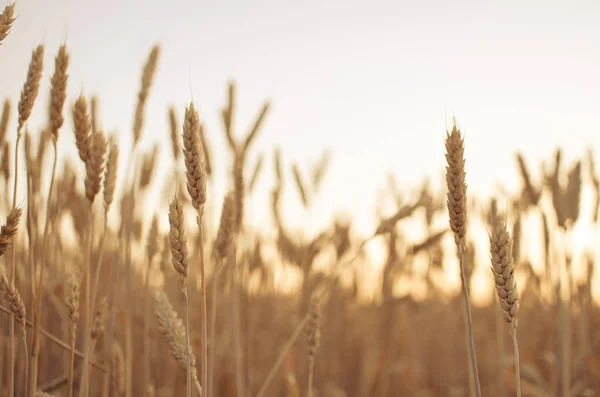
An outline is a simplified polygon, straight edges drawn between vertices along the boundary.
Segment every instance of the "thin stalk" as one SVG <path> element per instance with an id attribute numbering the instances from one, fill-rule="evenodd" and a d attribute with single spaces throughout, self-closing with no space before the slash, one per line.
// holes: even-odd
<path id="1" fill-rule="evenodd" d="M 201 277 L 202 301 L 202 307 L 201 311 L 202 319 L 202 358 L 201 362 L 202 370 L 202 385 L 207 389 L 208 379 L 208 352 L 207 348 L 208 344 L 208 335 L 207 328 L 208 330 L 207 317 L 207 296 L 206 289 L 205 270 L 204 247 L 204 241 L 202 221 L 203 221 L 200 210 L 197 219 L 199 233 L 200 245 L 199 249 Z M 206 395 L 210 397 L 208 390 Z"/>
<path id="2" fill-rule="evenodd" d="M 84 274 L 84 281 L 85 285 L 84 292 L 84 300 L 87 312 L 83 317 L 83 324 L 82 328 L 84 333 L 84 343 L 83 347 L 84 351 L 84 362 L 80 377 L 80 382 L 79 397 L 87 397 L 88 393 L 88 387 L 87 383 L 89 370 L 89 363 L 91 339 L 90 330 L 93 315 L 91 302 L 90 281 L 92 247 L 93 227 L 93 203 L 90 201 L 88 209 L 88 232 L 86 236 L 86 256 Z"/>
<path id="3" fill-rule="evenodd" d="M 39 333 L 41 318 L 41 311 L 43 299 L 43 277 L 47 259 L 50 218 L 52 212 L 51 209 L 55 180 L 58 154 L 57 147 L 57 140 L 53 139 L 54 158 L 50 184 L 48 195 L 46 215 L 42 248 L 42 258 L 36 296 L 37 301 L 34 316 L 34 328 L 33 332 L 32 361 L 31 387 L 30 392 L 31 397 L 35 397 L 37 386 L 38 367 L 39 355 Z"/>
<path id="4" fill-rule="evenodd" d="M 99 281 L 100 274 L 104 250 L 105 237 L 107 228 L 107 219 L 108 215 L 106 211 L 105 211 L 102 231 L 100 241 L 96 263 L 96 269 L 94 277 L 93 282 L 91 302 L 91 313 L 95 313 L 97 296 Z"/>
<path id="5" fill-rule="evenodd" d="M 88 309 L 90 314 L 89 321 L 92 322 L 91 317 L 95 313 L 100 273 L 102 262 L 104 250 L 104 246 L 107 227 L 107 219 L 108 215 L 106 210 L 104 216 L 103 225 L 96 263 L 96 269 L 93 281 L 90 305 Z M 91 271 L 92 253 L 91 241 L 90 244 L 90 250 L 89 267 L 89 271 Z M 82 376 L 85 371 L 86 370 L 82 371 Z"/>
<path id="6" fill-rule="evenodd" d="M 131 301 L 131 275 L 132 269 L 131 246 L 131 238 L 134 207 L 134 199 L 136 191 L 136 185 L 137 168 L 133 162 L 134 157 L 137 149 L 137 142 L 135 142 L 132 150 L 132 154 L 128 160 L 126 172 L 126 186 L 130 186 L 131 192 L 130 200 L 128 200 L 130 214 L 127 218 L 125 224 L 125 252 L 126 270 L 125 274 L 126 296 L 127 301 Z M 124 315 L 125 331 L 125 370 L 126 384 L 125 397 L 132 397 L 132 378 L 133 348 L 131 322 L 131 305 L 125 305 Z M 130 182 L 129 178 L 133 178 Z"/>
<path id="7" fill-rule="evenodd" d="M 67 397 L 73 397 L 73 389 L 74 371 L 75 349 L 75 345 L 76 339 L 75 335 L 72 335 L 71 338 L 70 353 L 70 357 L 68 373 L 67 388 Z"/>
<path id="8" fill-rule="evenodd" d="M 119 283 L 120 283 L 118 262 L 112 265 L 110 279 L 112 280 L 112 284 L 110 287 L 110 312 L 108 322 L 108 326 L 106 334 L 107 336 L 107 342 L 105 348 L 105 353 L 106 357 L 110 357 L 110 349 L 112 348 L 114 336 L 114 329 L 117 300 L 116 299 L 116 295 L 119 288 Z M 108 397 L 110 389 L 110 367 L 112 364 L 112 360 L 107 360 L 108 370 L 104 375 L 102 397 Z M 122 247 L 121 239 L 119 239 L 118 248 L 118 258 L 121 259 Z"/>
<path id="9" fill-rule="evenodd" d="M 27 223 L 26 228 L 28 236 L 28 261 L 30 269 L 30 285 L 35 287 L 35 276 L 36 272 L 35 265 L 36 261 L 34 248 L 37 241 L 36 237 L 37 237 L 33 223 L 33 213 L 32 209 L 35 204 L 32 193 L 32 189 L 31 185 L 32 181 L 30 173 L 27 177 Z M 30 306 L 28 310 L 35 312 L 34 306 L 35 308 L 36 297 L 35 288 L 31 287 L 30 290 Z M 31 166 L 31 164 L 27 164 L 27 166 Z"/>
<path id="10" fill-rule="evenodd" d="M 150 378 L 150 363 L 151 359 L 150 352 L 150 321 L 151 305 L 149 293 L 150 270 L 152 265 L 152 262 L 150 256 L 148 259 L 148 268 L 146 274 L 145 285 L 144 308 L 144 334 L 143 338 L 144 348 L 144 353 L 143 351 L 144 358 L 143 362 L 144 362 L 143 384 L 145 385 L 149 384 Z"/>
<path id="11" fill-rule="evenodd" d="M 307 397 L 313 397 L 313 389 L 312 384 L 313 386 L 314 370 L 315 362 L 314 357 L 309 358 L 308 369 L 308 380 Z"/>
<path id="12" fill-rule="evenodd" d="M 241 347 L 239 311 L 239 293 L 237 279 L 237 243 L 235 240 L 231 245 L 228 257 L 230 270 L 232 302 L 231 306 L 232 312 L 233 342 L 234 355 L 235 359 L 236 379 L 236 391 L 237 395 L 243 397 L 244 393 L 243 366 Z"/>
<path id="13" fill-rule="evenodd" d="M 470 362 L 474 380 L 475 393 L 476 397 L 481 397 L 481 389 L 479 379 L 474 341 L 470 301 L 465 279 L 464 268 L 464 260 L 463 245 L 464 243 L 461 239 L 458 243 L 458 253 L 462 288 L 464 301 L 466 326 L 468 337 L 468 343 L 470 358 Z"/>
<path id="14" fill-rule="evenodd" d="M 187 385 L 186 392 L 187 397 L 191 397 L 191 351 L 190 347 L 189 324 L 189 305 L 188 300 L 187 281 L 184 281 L 183 292 L 184 299 L 185 321 L 186 343 L 187 356 L 186 359 L 187 361 L 186 366 L 186 377 Z"/>
<path id="15" fill-rule="evenodd" d="M 212 279 L 211 301 L 210 322 L 210 333 L 211 337 L 209 366 L 209 370 L 207 390 L 207 396 L 214 396 L 214 375 L 216 351 L 216 319 L 217 307 L 218 285 L 219 276 L 223 267 L 222 261 L 221 260 L 219 266 L 214 273 Z"/>
<path id="16" fill-rule="evenodd" d="M 506 393 L 503 376 L 504 369 L 503 364 L 503 358 L 505 349 L 504 330 L 504 322 L 501 314 L 498 314 L 493 317 L 495 317 L 496 333 L 497 355 L 497 389 L 499 397 L 505 397 Z M 497 294 L 494 294 L 494 300 L 498 303 L 498 307 L 500 307 L 499 300 Z"/>
<path id="17" fill-rule="evenodd" d="M 15 322 L 14 316 L 11 311 L 9 322 L 9 381 L 8 385 L 9 391 L 9 397 L 14 397 L 15 387 L 15 367 L 16 363 L 15 342 Z M 18 165 L 19 161 L 18 150 L 22 134 L 19 129 L 17 132 L 17 138 L 15 146 L 15 161 L 14 159 L 15 170 L 12 207 L 13 211 L 16 207 L 16 203 L 18 184 L 18 176 L 19 170 Z M 11 260 L 11 266 L 10 281 L 16 285 L 16 245 L 15 247 L 16 236 L 12 236 L 12 240 L 11 249 L 12 253 Z"/>
<path id="18" fill-rule="evenodd" d="M 520 366 L 519 353 L 517 339 L 517 331 L 515 327 L 511 327 L 510 333 L 512 341 L 513 347 L 514 356 L 515 376 L 516 387 L 517 397 L 521 397 L 520 373 Z"/>

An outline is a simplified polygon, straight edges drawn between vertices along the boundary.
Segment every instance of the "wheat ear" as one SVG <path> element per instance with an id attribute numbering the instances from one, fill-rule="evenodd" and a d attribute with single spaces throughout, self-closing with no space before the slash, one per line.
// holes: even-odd
<path id="1" fill-rule="evenodd" d="M 477 397 L 481 397 L 481 389 L 479 380 L 473 333 L 470 301 L 465 276 L 464 262 L 463 259 L 465 239 L 467 227 L 466 205 L 467 199 L 466 193 L 467 187 L 465 181 L 464 141 L 460 131 L 454 122 L 451 132 L 447 132 L 445 143 L 447 165 L 446 169 L 447 195 L 447 203 L 450 227 L 454 233 L 457 247 L 461 278 L 465 310 L 465 314 L 468 342 L 475 394 Z"/>
<path id="2" fill-rule="evenodd" d="M 72 115 L 75 140 L 76 145 L 80 159 L 86 164 L 88 160 L 91 147 L 91 138 L 90 134 L 91 130 L 91 124 L 88 111 L 88 104 L 86 98 L 81 94 L 72 107 Z"/>
<path id="3" fill-rule="evenodd" d="M 133 128 L 134 142 L 134 147 L 138 143 L 141 137 L 143 126 L 145 110 L 145 106 L 148 95 L 153 82 L 154 76 L 156 72 L 160 50 L 160 46 L 155 45 L 151 50 L 145 65 L 143 67 L 140 90 L 138 94 L 138 100 L 135 111 Z"/>
<path id="4" fill-rule="evenodd" d="M 165 337 L 170 347 L 172 356 L 183 370 L 189 373 L 194 381 L 196 389 L 199 395 L 202 396 L 202 389 L 197 378 L 197 372 L 195 364 L 195 356 L 191 352 L 191 347 L 189 343 L 188 334 L 182 321 L 177 315 L 163 290 L 154 290 L 152 293 L 153 305 L 159 328 Z"/>
<path id="5" fill-rule="evenodd" d="M 199 231 L 200 250 L 199 254 L 200 258 L 201 285 L 202 301 L 201 313 L 202 321 L 202 358 L 201 362 L 202 370 L 202 386 L 206 388 L 208 380 L 208 353 L 206 348 L 208 341 L 207 306 L 206 282 L 203 237 L 203 210 L 207 197 L 206 189 L 207 179 L 204 163 L 204 159 L 201 138 L 202 132 L 198 113 L 191 103 L 187 109 L 186 107 L 183 129 L 183 155 L 185 159 L 187 188 L 189 194 L 193 205 L 197 212 L 197 224 Z M 187 327 L 187 308 L 186 310 L 186 329 Z M 187 292 L 185 298 L 187 301 Z"/>
<path id="6" fill-rule="evenodd" d="M 21 131 L 24 124 L 30 116 L 39 91 L 39 87 L 43 69 L 44 47 L 41 43 L 33 52 L 29 66 L 27 77 L 21 93 L 18 109 L 19 114 L 17 131 Z"/>
<path id="7" fill-rule="evenodd" d="M 491 269 L 494 277 L 495 285 L 499 300 L 504 316 L 505 321 L 509 324 L 509 331 L 513 344 L 516 384 L 517 396 L 521 397 L 519 357 L 517 339 L 517 317 L 519 305 L 516 282 L 514 276 L 514 265 L 512 255 L 512 242 L 504 221 L 498 221 L 493 230 L 490 239 Z"/>
<path id="8" fill-rule="evenodd" d="M 49 112 L 50 128 L 54 139 L 58 139 L 58 133 L 64 122 L 63 112 L 63 108 L 66 98 L 68 76 L 67 71 L 69 64 L 69 55 L 67 51 L 66 45 L 63 44 L 60 48 L 55 60 L 55 70 L 51 80 L 51 86 Z"/>
<path id="9" fill-rule="evenodd" d="M 44 229 L 43 246 L 42 252 L 46 253 L 50 221 L 52 201 L 53 197 L 58 156 L 57 149 L 57 144 L 59 135 L 59 131 L 64 122 L 63 109 L 66 96 L 68 75 L 67 71 L 69 63 L 69 56 L 65 45 L 62 45 L 55 59 L 55 70 L 51 82 L 49 113 L 49 117 L 50 133 L 52 137 L 54 153 L 54 159 L 47 201 L 47 209 Z M 36 314 L 36 320 L 39 319 L 39 313 L 41 310 L 41 299 L 43 278 L 45 267 L 46 254 L 44 254 L 40 271 L 40 277 L 36 295 L 38 298 Z M 34 341 L 38 341 L 38 330 L 36 326 L 34 330 Z M 34 353 L 37 358 L 36 344 L 34 342 Z M 37 369 L 34 369 L 34 375 L 32 379 L 36 376 Z M 38 363 L 36 358 L 33 365 Z"/>
<path id="10" fill-rule="evenodd" d="M 0 15 L 0 45 L 5 40 L 16 18 L 14 18 L 14 12 L 16 3 L 12 3 L 12 4 L 5 6 L 4 10 Z"/>

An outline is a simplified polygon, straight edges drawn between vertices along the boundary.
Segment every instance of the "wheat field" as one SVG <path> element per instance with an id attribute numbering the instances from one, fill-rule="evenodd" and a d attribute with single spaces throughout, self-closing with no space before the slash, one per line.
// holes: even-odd
<path id="1" fill-rule="evenodd" d="M 303 164 L 289 164 L 276 146 L 271 153 L 256 153 L 254 146 L 271 111 L 269 100 L 257 106 L 255 121 L 245 131 L 235 126 L 237 84 L 226 84 L 227 100 L 221 111 L 223 137 L 230 154 L 228 163 L 215 163 L 202 119 L 193 100 L 182 110 L 165 104 L 164 139 L 148 150 L 139 145 L 147 120 L 146 105 L 161 58 L 161 46 L 152 47 L 142 65 L 138 93 L 131 93 L 133 114 L 131 128 L 132 151 L 119 152 L 119 136 L 102 130 L 97 108 L 102 99 L 84 91 L 76 98 L 67 97 L 70 60 L 68 42 L 49 55 L 42 44 L 33 49 L 17 104 L 5 99 L 0 117 L 1 175 L 4 185 L 0 216 L 0 397 L 43 396 L 161 397 L 180 396 L 242 397 L 525 396 L 591 397 L 600 393 L 600 313 L 593 277 L 599 272 L 593 245 L 576 252 L 574 227 L 584 224 L 594 231 L 599 230 L 600 174 L 595 170 L 592 153 L 572 164 L 565 164 L 559 148 L 541 175 L 530 173 L 525 155 L 515 154 L 522 189 L 518 194 L 484 198 L 473 197 L 468 188 L 468 142 L 456 121 L 445 133 L 445 183 L 438 187 L 429 184 L 399 189 L 391 182 L 384 190 L 395 207 L 377 219 L 378 227 L 365 235 L 354 230 L 351 219 L 339 219 L 315 233 L 299 233 L 286 224 L 284 190 L 292 191 L 306 209 L 317 199 L 330 161 L 327 154 L 303 176 Z M 248 199 L 255 191 L 259 178 L 272 178 L 270 202 L 259 203 L 271 209 L 265 234 L 248 221 Z M 11 38 L 17 4 L 6 5 L 0 17 L 0 43 Z M 169 171 L 163 195 L 150 210 L 146 204 L 158 169 Z M 474 269 L 482 267 L 491 287 L 486 301 L 474 299 Z M 228 175 L 226 195 L 218 198 L 210 192 L 217 167 Z M 51 74 L 49 103 L 38 100 L 43 70 Z M 39 131 L 27 128 L 32 112 L 47 114 L 47 126 Z M 384 249 L 384 261 L 374 266 L 366 248 L 377 243 Z M 365 295 L 364 270 L 379 267 L 371 293 Z M 72 141 L 79 158 L 60 154 L 58 140 Z M 582 191 L 593 191 L 590 216 L 582 216 Z M 292 272 L 295 288 L 281 288 L 281 272 Z M 409 227 L 426 231 L 420 242 L 407 238 Z M 452 289 L 447 270 L 456 271 L 460 286 Z M 398 286 L 422 285 L 418 297 Z M 540 247 L 540 259 L 527 254 L 529 245 Z M 160 150 L 169 152 L 169 163 L 158 161 Z M 263 167 L 266 156 L 273 157 L 274 170 Z M 212 212 L 220 214 L 217 225 L 207 219 Z"/>

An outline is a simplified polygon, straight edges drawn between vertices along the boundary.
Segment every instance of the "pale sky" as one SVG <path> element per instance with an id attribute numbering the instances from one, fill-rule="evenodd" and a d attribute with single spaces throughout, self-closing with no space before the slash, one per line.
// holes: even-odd
<path id="1" fill-rule="evenodd" d="M 131 1 L 19 0 L 16 11 L 19 17 L 0 51 L 3 72 L 0 87 L 0 98 L 10 97 L 16 106 L 32 50 L 40 41 L 46 45 L 46 65 L 40 97 L 28 127 L 34 132 L 44 124 L 49 83 L 58 46 L 65 40 L 71 55 L 68 103 L 72 103 L 82 89 L 87 95 L 98 94 L 102 129 L 119 132 L 122 153 L 127 153 L 131 142 L 131 127 L 141 68 L 152 45 L 158 41 L 162 48 L 158 72 L 148 103 L 144 146 L 161 141 L 166 169 L 171 158 L 166 111 L 168 103 L 176 104 L 180 118 L 192 96 L 207 127 L 219 175 L 214 198 L 220 203 L 224 189 L 222 180 L 229 167 L 219 112 L 225 102 L 227 81 L 234 79 L 239 89 L 237 135 L 244 135 L 264 99 L 272 100 L 272 108 L 250 159 L 251 165 L 259 152 L 267 152 L 266 172 L 251 203 L 251 218 L 258 221 L 269 214 L 273 146 L 280 145 L 287 167 L 295 160 L 305 172 L 326 147 L 332 149 L 332 162 L 310 222 L 300 208 L 289 177 L 286 211 L 292 227 L 328 223 L 330 213 L 351 212 L 361 230 L 371 230 L 377 190 L 384 186 L 388 172 L 393 172 L 402 186 L 413 186 L 427 176 L 440 180 L 444 165 L 444 134 L 454 115 L 465 134 L 469 192 L 489 193 L 497 181 L 516 186 L 514 150 L 523 150 L 537 177 L 541 158 L 550 158 L 556 145 L 565 148 L 567 160 L 583 155 L 587 145 L 592 143 L 600 154 L 600 3 L 589 1 L 419 1 L 203 1 Z M 60 138 L 62 156 L 75 155 L 69 116 Z"/>

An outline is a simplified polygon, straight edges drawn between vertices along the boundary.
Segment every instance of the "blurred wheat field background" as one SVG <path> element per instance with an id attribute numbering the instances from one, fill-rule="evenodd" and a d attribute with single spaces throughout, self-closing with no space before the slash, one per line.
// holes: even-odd
<path id="1" fill-rule="evenodd" d="M 432 136 L 401 140 L 406 147 L 424 140 L 428 149 L 411 154 L 433 159 L 420 171 L 398 159 L 398 167 L 377 171 L 340 130 L 321 140 L 307 132 L 312 155 L 304 157 L 285 141 L 291 132 L 267 135 L 265 131 L 277 113 L 280 98 L 257 94 L 260 88 L 250 85 L 254 101 L 243 101 L 246 83 L 222 80 L 217 110 L 205 105 L 206 93 L 195 93 L 191 82 L 202 70 L 189 70 L 189 92 L 176 99 L 155 87 L 165 61 L 165 44 L 154 42 L 137 62 L 138 75 L 131 93 L 120 87 L 118 98 L 88 88 L 70 75 L 84 76 L 85 54 L 75 54 L 69 43 L 77 28 L 59 42 L 41 41 L 20 62 L 28 67 L 4 74 L 7 90 L 0 116 L 0 178 L 5 192 L 0 205 L 0 396 L 285 396 L 328 397 L 399 396 L 594 396 L 600 392 L 600 293 L 598 234 L 600 199 L 600 174 L 595 165 L 596 142 L 590 141 L 577 156 L 572 155 L 574 142 L 563 137 L 539 143 L 544 155 L 506 144 L 506 136 L 496 136 L 497 146 L 482 145 L 477 131 L 463 127 L 461 112 Z M 32 11 L 32 3 L 8 3 L 0 16 L 0 55 L 20 33 L 18 26 Z M 122 80 L 115 59 L 103 63 L 111 74 L 105 91 L 113 93 Z M 371 136 L 375 148 L 383 147 L 376 134 L 364 131 L 361 144 L 367 152 Z M 381 158 L 391 153 L 390 165 L 405 152 L 381 151 Z M 121 106 L 131 110 L 128 120 L 121 120 Z M 139 14 L 153 13 L 152 3 Z M 344 194 L 353 205 L 341 205 Z M 595 120 L 586 113 L 579 122 Z"/>

